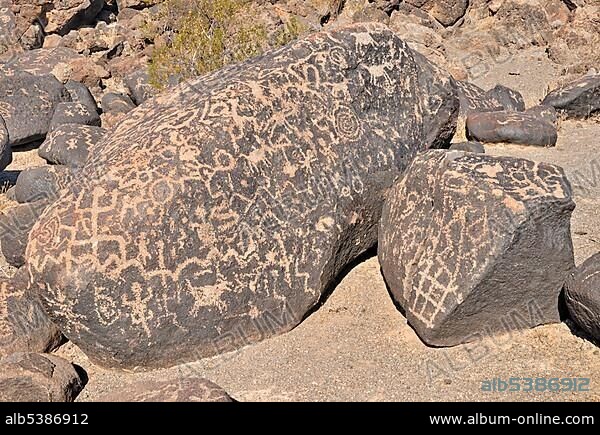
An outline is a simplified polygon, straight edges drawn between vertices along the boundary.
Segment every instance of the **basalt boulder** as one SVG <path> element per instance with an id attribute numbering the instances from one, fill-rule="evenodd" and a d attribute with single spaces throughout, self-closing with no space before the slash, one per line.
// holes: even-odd
<path id="1" fill-rule="evenodd" d="M 543 105 L 551 106 L 564 113 L 569 117 L 579 119 L 588 117 L 596 112 L 600 111 L 600 73 L 594 75 L 586 76 L 576 81 L 549 93 L 542 102 Z"/>
<path id="2" fill-rule="evenodd" d="M 0 248 L 8 264 L 18 268 L 24 264 L 25 260 L 25 252 L 27 247 L 29 234 L 38 219 L 47 207 L 50 201 L 49 199 L 39 199 L 37 201 L 25 204 L 20 204 L 0 213 Z"/>
<path id="3" fill-rule="evenodd" d="M 49 352 L 55 349 L 65 341 L 62 334 L 45 313 L 38 296 L 30 286 L 29 273 L 25 268 L 20 268 L 11 279 L 0 279 L 0 358 L 15 352 Z"/>
<path id="4" fill-rule="evenodd" d="M 577 325 L 600 344 L 600 252 L 586 260 L 576 271 L 568 282 L 565 291 L 565 299 L 570 316 Z"/>
<path id="5" fill-rule="evenodd" d="M 555 146 L 558 138 L 557 127 L 535 114 L 524 112 L 515 112 L 501 111 L 499 112 L 472 113 L 467 117 L 466 125 L 467 138 L 486 143 L 507 143 L 523 145 L 544 146 Z"/>
<path id="6" fill-rule="evenodd" d="M 0 73 L 0 115 L 3 119 L 8 133 L 9 143 L 12 147 L 28 143 L 42 138 L 47 134 L 56 106 L 62 102 L 70 100 L 70 96 L 64 86 L 52 76 L 35 76 L 26 72 L 14 70 L 9 73 Z"/>
<path id="7" fill-rule="evenodd" d="M 75 124 L 93 126 L 99 127 L 101 123 L 101 118 L 97 111 L 91 109 L 85 104 L 73 102 L 64 102 L 57 105 L 48 130 L 52 131 L 60 125 L 69 124 Z"/>
<path id="8" fill-rule="evenodd" d="M 404 177 L 390 189 L 382 215 L 379 236 L 379 258 L 383 273 L 395 301 L 403 308 L 410 324 L 427 344 L 437 346 L 450 346 L 481 339 L 489 335 L 559 321 L 559 296 L 564 284 L 574 269 L 574 260 L 570 229 L 570 217 L 575 206 L 570 185 L 562 169 L 556 166 L 508 157 L 496 157 L 456 151 L 429 151 L 418 156 L 407 170 Z"/>
<path id="9" fill-rule="evenodd" d="M 102 139 L 106 133 L 105 129 L 99 127 L 76 124 L 64 124 L 58 126 L 49 134 L 38 150 L 38 154 L 49 163 L 59 165 L 63 165 L 73 168 L 78 168 L 82 167 L 88 158 L 90 149 Z"/>
<path id="10" fill-rule="evenodd" d="M 132 368 L 173 365 L 234 349 L 291 330 L 317 303 L 343 268 L 375 244 L 384 192 L 405 169 L 417 152 L 436 144 L 450 143 L 458 110 L 454 81 L 447 75 L 434 74 L 431 64 L 415 54 L 384 25 L 366 24 L 313 35 L 283 48 L 181 85 L 135 109 L 94 148 L 94 154 L 58 201 L 50 206 L 31 234 L 27 261 L 47 312 L 68 337 L 100 365 Z M 438 130 L 439 137 L 431 137 L 431 128 Z"/>
<path id="11" fill-rule="evenodd" d="M 29 203 L 44 200 L 53 201 L 57 199 L 60 193 L 68 184 L 72 178 L 72 173 L 71 169 L 63 165 L 46 165 L 46 166 L 24 169 L 19 175 L 15 187 L 15 198 L 18 203 Z"/>
<path id="12" fill-rule="evenodd" d="M 59 357 L 47 354 L 29 353 L 15 353 L 5 358 L 0 361 L 0 402 L 73 402 L 85 385 L 84 376 L 78 371 L 74 365 Z"/>

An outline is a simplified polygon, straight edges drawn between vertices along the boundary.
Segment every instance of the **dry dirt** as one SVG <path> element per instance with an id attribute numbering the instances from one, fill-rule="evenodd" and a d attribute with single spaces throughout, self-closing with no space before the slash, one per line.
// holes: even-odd
<path id="1" fill-rule="evenodd" d="M 236 399 L 242 401 L 474 401 L 499 400 L 503 401 L 600 400 L 600 348 L 583 338 L 579 332 L 567 323 L 539 327 L 532 330 L 485 338 L 482 342 L 445 349 L 430 348 L 422 343 L 392 302 L 382 278 L 376 258 L 370 258 L 353 268 L 343 279 L 323 306 L 291 332 L 235 352 L 173 369 L 135 375 L 102 369 L 89 362 L 85 355 L 70 343 L 56 352 L 84 367 L 91 379 L 78 400 L 91 401 L 133 379 L 172 379 L 176 383 L 179 376 L 194 374 L 211 380 L 222 386 Z M 572 229 L 577 264 L 600 249 L 600 131 L 599 122 L 561 122 L 559 145 L 554 149 L 502 145 L 486 146 L 488 154 L 517 156 L 562 165 L 574 184 L 577 207 L 574 213 Z M 491 65 L 489 72 L 473 81 L 487 88 L 500 83 L 522 91 L 529 106 L 538 102 L 557 78 L 557 71 L 540 51 L 529 51 L 501 64 Z M 481 390 L 482 380 L 512 377 L 591 378 L 590 392 L 566 393 L 489 393 Z M 19 170 L 23 157 L 17 154 L 16 162 L 8 170 Z"/>

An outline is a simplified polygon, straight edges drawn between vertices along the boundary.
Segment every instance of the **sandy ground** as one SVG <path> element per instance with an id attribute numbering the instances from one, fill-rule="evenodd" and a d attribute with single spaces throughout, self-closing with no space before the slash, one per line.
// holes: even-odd
<path id="1" fill-rule="evenodd" d="M 565 323 L 485 338 L 478 343 L 443 349 L 430 348 L 423 344 L 394 305 L 388 293 L 376 258 L 371 257 L 349 271 L 323 306 L 291 332 L 232 353 L 171 369 L 135 375 L 102 369 L 92 364 L 78 348 L 70 343 L 56 352 L 84 367 L 89 377 L 89 383 L 77 400 L 84 401 L 95 400 L 125 382 L 142 379 L 171 379 L 177 383 L 179 377 L 193 375 L 210 379 L 223 387 L 236 399 L 242 401 L 478 401 L 498 400 L 503 401 L 600 400 L 600 348 L 585 339 L 572 325 Z M 489 154 L 517 156 L 562 165 L 574 184 L 577 207 L 574 214 L 572 228 L 577 264 L 600 249 L 600 218 L 597 212 L 600 208 L 600 123 L 570 121 L 561 123 L 559 145 L 551 149 L 498 145 L 486 147 Z M 550 85 L 557 80 L 557 71 L 541 52 L 531 51 L 499 64 L 491 65 L 489 72 L 473 80 L 487 89 L 499 82 L 523 92 L 529 106 L 538 103 Z M 590 392 L 564 393 L 491 393 L 482 391 L 482 381 L 497 378 L 507 379 L 511 377 L 591 378 Z"/>

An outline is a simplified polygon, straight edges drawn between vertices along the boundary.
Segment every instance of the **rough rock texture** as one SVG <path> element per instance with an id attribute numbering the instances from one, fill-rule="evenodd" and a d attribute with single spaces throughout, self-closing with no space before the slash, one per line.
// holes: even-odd
<path id="1" fill-rule="evenodd" d="M 482 112 L 503 110 L 503 107 L 500 102 L 492 98 L 486 94 L 486 91 L 474 84 L 462 81 L 457 81 L 458 90 L 458 94 L 460 102 L 460 115 L 465 116 L 471 112 Z"/>
<path id="2" fill-rule="evenodd" d="M 52 201 L 57 199 L 59 194 L 68 184 L 71 181 L 72 175 L 71 169 L 65 166 L 60 165 L 56 166 L 48 166 L 33 168 L 28 168 L 24 170 L 19 174 L 15 187 L 15 198 L 18 203 L 29 203 L 44 199 Z"/>
<path id="3" fill-rule="evenodd" d="M 10 145 L 9 140 L 8 131 L 1 115 L 0 118 L 0 171 L 4 170 L 12 161 L 12 149 Z"/>
<path id="4" fill-rule="evenodd" d="M 444 26 L 450 26 L 454 24 L 465 15 L 469 5 L 469 0 L 406 0 L 407 3 L 428 12 L 431 15 Z"/>
<path id="5" fill-rule="evenodd" d="M 532 116 L 536 117 L 545 121 L 546 122 L 556 126 L 558 122 L 558 114 L 556 110 L 551 106 L 542 105 L 538 105 L 526 110 L 526 113 Z"/>
<path id="6" fill-rule="evenodd" d="M 46 138 L 38 150 L 38 155 L 50 163 L 60 165 L 65 165 L 72 168 L 78 168 L 83 166 L 87 159 L 91 148 L 103 138 L 106 133 L 105 129 L 99 127 L 76 124 L 64 124 L 56 127 Z"/>
<path id="7" fill-rule="evenodd" d="M 157 94 L 158 91 L 150 84 L 148 74 L 146 70 L 140 70 L 131 74 L 125 78 L 125 83 L 129 90 L 132 100 L 138 105 L 142 104 L 143 102 Z"/>
<path id="8" fill-rule="evenodd" d="M 94 148 L 94 159 L 88 162 L 66 194 L 47 211 L 31 234 L 27 260 L 35 282 L 48 284 L 40 289 L 45 307 L 67 336 L 101 365 L 131 367 L 162 366 L 223 352 L 290 330 L 316 304 L 337 274 L 351 261 L 375 244 L 383 191 L 401 173 L 419 149 L 450 140 L 459 105 L 450 76 L 436 76 L 431 68 L 384 26 L 371 24 L 316 34 L 244 64 L 232 66 L 160 95 L 137 109 Z M 431 138 L 431 127 L 446 137 Z M 61 302 L 67 293 L 72 304 Z"/>
<path id="9" fill-rule="evenodd" d="M 14 75 L 0 73 L 0 115 L 4 120 L 9 136 L 9 143 L 13 147 L 37 140 L 44 137 L 48 131 L 51 118 L 57 105 L 62 102 L 70 99 L 69 94 L 61 83 L 51 76 L 45 76 L 37 77 L 25 72 L 14 71 Z"/>
<path id="10" fill-rule="evenodd" d="M 29 283 L 29 272 L 24 268 L 20 268 L 11 279 L 0 279 L 0 358 L 15 352 L 49 352 L 57 348 L 64 340 L 63 335 L 49 319 L 43 309 L 38 296 L 32 289 Z"/>
<path id="11" fill-rule="evenodd" d="M 233 402 L 232 398 L 219 386 L 207 380 L 193 376 L 181 376 L 177 379 L 161 381 L 139 381 L 124 385 L 117 390 L 113 391 L 99 399 L 100 402 Z"/>
<path id="12" fill-rule="evenodd" d="M 556 126 L 533 114 L 527 113 L 501 111 L 497 112 L 471 113 L 467 118 L 466 124 L 467 138 L 486 143 L 508 143 L 524 145 L 545 146 L 555 146 L 557 141 L 558 136 Z"/>
<path id="13" fill-rule="evenodd" d="M 526 106 L 522 95 L 517 91 L 501 85 L 497 85 L 485 94 L 490 100 L 495 102 L 505 110 L 510 111 L 516 111 L 520 112 L 525 111 Z"/>
<path id="14" fill-rule="evenodd" d="M 449 150 L 462 151 L 476 153 L 485 154 L 485 149 L 482 143 L 476 142 L 461 142 L 457 143 L 453 143 L 450 147 Z"/>
<path id="15" fill-rule="evenodd" d="M 600 110 L 600 73 L 594 75 L 586 76 L 570 84 L 549 93 L 542 102 L 543 105 L 551 106 L 560 111 L 567 114 L 568 118 L 587 118 L 592 114 Z"/>
<path id="16" fill-rule="evenodd" d="M 0 402 L 72 402 L 82 390 L 85 384 L 74 365 L 63 359 L 49 354 L 29 353 L 16 353 L 0 360 Z"/>
<path id="17" fill-rule="evenodd" d="M 568 282 L 565 291 L 565 298 L 570 316 L 577 325 L 594 339 L 600 342 L 600 253 L 594 255 L 584 262 L 576 271 Z"/>
<path id="18" fill-rule="evenodd" d="M 61 47 L 50 49 L 37 49 L 23 52 L 12 59 L 9 65 L 3 68 L 12 68 L 30 73 L 37 76 L 43 76 L 51 74 L 59 76 L 58 70 L 65 66 L 79 59 L 84 59 L 75 50 Z"/>
<path id="19" fill-rule="evenodd" d="M 52 131 L 61 125 L 70 124 L 75 124 L 93 126 L 99 127 L 101 123 L 101 119 L 97 111 L 91 109 L 87 106 L 81 103 L 69 102 L 65 102 L 57 105 L 50 124 L 50 131 Z"/>
<path id="20" fill-rule="evenodd" d="M 21 204 L 4 211 L 0 215 L 0 245 L 2 253 L 9 264 L 15 267 L 21 267 L 25 261 L 25 251 L 27 247 L 29 233 L 40 216 L 48 205 L 48 200 L 40 200 L 35 202 L 26 204 Z"/>
<path id="21" fill-rule="evenodd" d="M 385 278 L 395 299 L 405 310 L 408 321 L 427 345 L 450 346 L 479 339 L 494 332 L 506 332 L 506 328 L 520 329 L 559 321 L 558 298 L 563 285 L 575 266 L 570 231 L 570 219 L 574 206 L 570 186 L 561 168 L 522 159 L 504 157 L 500 158 L 455 151 L 431 151 L 418 156 L 407 170 L 405 177 L 390 190 L 382 215 L 379 236 L 379 258 Z M 515 310 L 521 314 L 522 320 L 506 326 L 499 320 Z"/>
<path id="22" fill-rule="evenodd" d="M 102 98 L 102 109 L 104 113 L 109 113 L 114 114 L 119 113 L 127 113 L 134 109 L 135 105 L 130 98 L 126 95 L 114 93 L 106 93 Z"/>
<path id="23" fill-rule="evenodd" d="M 90 113 L 98 113 L 98 107 L 96 102 L 93 96 L 87 86 L 81 83 L 71 80 L 70 80 L 65 83 L 65 87 L 68 91 L 70 95 L 73 102 L 79 103 L 86 107 Z"/>
<path id="24" fill-rule="evenodd" d="M 45 29 L 46 33 L 56 33 L 62 35 L 77 27 L 91 22 L 98 14 L 102 9 L 104 5 L 104 0 L 61 0 L 53 2 L 53 8 L 46 14 L 47 22 Z"/>

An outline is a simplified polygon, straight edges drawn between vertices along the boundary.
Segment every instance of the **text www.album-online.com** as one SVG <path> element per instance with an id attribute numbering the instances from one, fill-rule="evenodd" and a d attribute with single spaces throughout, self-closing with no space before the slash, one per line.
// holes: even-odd
<path id="1" fill-rule="evenodd" d="M 504 415 L 487 415 L 479 413 L 468 417 L 454 415 L 456 416 L 447 415 L 429 416 L 430 424 L 435 425 L 455 425 L 459 424 L 468 425 L 483 425 L 487 424 L 492 425 L 507 425 L 511 424 L 526 425 L 543 425 L 547 424 L 552 425 L 591 425 L 595 424 L 594 416 L 568 416 L 564 417 L 538 414 L 524 416 L 512 417 Z"/>

